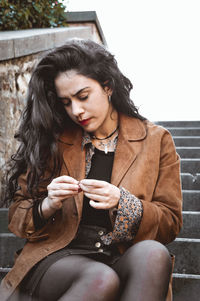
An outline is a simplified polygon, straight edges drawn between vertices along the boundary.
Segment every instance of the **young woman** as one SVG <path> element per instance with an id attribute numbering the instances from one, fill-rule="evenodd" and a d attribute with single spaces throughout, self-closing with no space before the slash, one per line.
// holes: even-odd
<path id="1" fill-rule="evenodd" d="M 172 242 L 179 232 L 182 223 L 181 208 L 180 163 L 172 138 L 168 131 L 148 121 L 140 115 L 130 98 L 131 82 L 121 73 L 113 56 L 103 47 L 89 40 L 71 40 L 63 46 L 55 49 L 43 57 L 33 72 L 30 82 L 27 103 L 17 136 L 21 144 L 13 159 L 13 165 L 9 182 L 9 198 L 12 203 L 9 212 L 9 229 L 15 234 L 28 240 L 23 249 L 19 252 L 13 268 L 2 281 L 1 292 L 3 300 L 16 300 L 17 296 L 21 300 L 60 300 L 79 301 L 146 300 L 151 301 L 171 300 L 169 285 L 172 269 L 172 260 L 164 244 Z"/>

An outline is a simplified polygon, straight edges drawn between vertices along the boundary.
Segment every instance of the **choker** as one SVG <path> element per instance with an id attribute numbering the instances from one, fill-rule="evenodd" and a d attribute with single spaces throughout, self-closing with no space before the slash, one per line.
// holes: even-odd
<path id="1" fill-rule="evenodd" d="M 94 135 L 93 134 L 92 139 L 101 140 L 105 140 L 111 137 L 112 135 L 113 137 L 113 135 L 119 128 L 119 126 L 117 126 L 117 127 L 111 134 L 104 138 L 99 138 Z"/>

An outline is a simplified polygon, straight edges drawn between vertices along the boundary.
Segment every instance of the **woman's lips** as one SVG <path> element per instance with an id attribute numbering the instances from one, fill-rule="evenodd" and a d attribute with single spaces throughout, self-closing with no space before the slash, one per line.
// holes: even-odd
<path id="1" fill-rule="evenodd" d="M 78 122 L 83 126 L 88 124 L 90 120 L 90 118 L 86 119 L 85 119 L 81 121 Z"/>

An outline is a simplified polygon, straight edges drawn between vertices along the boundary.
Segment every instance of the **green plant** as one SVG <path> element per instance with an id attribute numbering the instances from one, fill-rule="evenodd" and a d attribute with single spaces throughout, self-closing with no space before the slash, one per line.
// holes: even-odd
<path id="1" fill-rule="evenodd" d="M 14 30 L 36 28 L 59 27 L 67 25 L 66 21 L 65 8 L 66 8 L 62 2 L 62 0 L 58 1 L 54 0 L 22 0 L 0 0 L 0 30 Z"/>

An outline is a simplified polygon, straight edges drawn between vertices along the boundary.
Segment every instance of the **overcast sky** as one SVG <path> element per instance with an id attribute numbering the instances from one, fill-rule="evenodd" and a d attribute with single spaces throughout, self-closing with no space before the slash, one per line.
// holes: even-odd
<path id="1" fill-rule="evenodd" d="M 163 120 L 200 120 L 200 0 L 92 0 L 68 0 L 66 2 L 68 11 L 81 11 L 94 10 L 96 11 L 110 51 L 116 56 L 120 67 L 124 74 L 129 77 L 134 86 L 132 94 L 132 98 L 142 114 L 152 121 Z"/>

